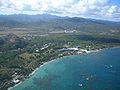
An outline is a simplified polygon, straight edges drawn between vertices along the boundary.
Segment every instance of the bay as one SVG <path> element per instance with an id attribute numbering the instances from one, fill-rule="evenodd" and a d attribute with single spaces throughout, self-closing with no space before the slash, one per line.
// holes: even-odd
<path id="1" fill-rule="evenodd" d="M 41 67 L 36 71 L 34 75 L 33 75 L 28 79 L 27 79 L 24 81 L 19 85 L 11 89 L 14 90 L 119 90 L 120 88 L 120 48 L 112 48 L 110 49 L 105 49 L 98 52 L 80 55 L 68 56 L 62 57 L 64 58 L 59 58 L 50 63 L 46 64 L 42 67 Z"/>

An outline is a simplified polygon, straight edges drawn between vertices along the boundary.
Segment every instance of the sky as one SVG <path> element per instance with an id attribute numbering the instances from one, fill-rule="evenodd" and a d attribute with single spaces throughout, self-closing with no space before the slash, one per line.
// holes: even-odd
<path id="1" fill-rule="evenodd" d="M 28 14 L 32 15 L 37 14 L 49 14 L 61 16 L 78 17 L 92 18 L 97 19 L 101 19 L 115 21 L 120 21 L 120 0 L 0 0 L 0 14 L 6 14 L 4 15 L 15 14 Z"/>

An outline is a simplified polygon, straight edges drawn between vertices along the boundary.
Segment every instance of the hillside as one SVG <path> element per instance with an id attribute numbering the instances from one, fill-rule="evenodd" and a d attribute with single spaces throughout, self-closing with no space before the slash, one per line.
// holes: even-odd
<path id="1" fill-rule="evenodd" d="M 11 34 L 6 35 L 8 36 L 0 37 L 0 51 L 14 50 L 16 49 L 25 47 L 28 43 L 28 42 L 21 38 L 20 38 L 14 34 L 10 33 Z"/>
<path id="2" fill-rule="evenodd" d="M 25 15 L 22 14 L 18 15 L 0 15 L 0 29 L 1 31 L 5 29 L 6 31 L 9 28 L 29 28 L 26 30 L 28 30 L 32 28 L 32 29 L 41 31 L 42 30 L 46 32 L 51 31 L 49 32 L 54 31 L 69 30 L 73 30 L 73 29 L 78 31 L 94 33 L 111 34 L 120 34 L 120 22 L 116 22 L 100 20 L 93 19 L 89 19 L 74 17 L 73 18 L 67 17 L 60 17 L 52 15 L 47 14 L 39 15 Z"/>

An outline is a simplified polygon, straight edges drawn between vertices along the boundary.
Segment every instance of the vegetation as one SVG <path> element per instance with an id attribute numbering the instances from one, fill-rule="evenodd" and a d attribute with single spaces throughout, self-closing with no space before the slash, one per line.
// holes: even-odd
<path id="1" fill-rule="evenodd" d="M 79 31 L 87 33 L 91 33 L 112 34 L 118 34 L 119 36 L 120 32 L 120 22 L 116 22 L 100 20 L 90 19 L 79 18 L 75 17 L 71 18 L 67 17 L 59 17 L 54 15 L 50 15 L 44 14 L 46 15 L 0 15 L 0 31 L 8 31 L 10 32 L 11 30 L 18 31 L 38 31 L 46 33 L 47 32 L 57 31 L 64 30 L 69 30 L 67 31 L 74 30 Z"/>
<path id="2" fill-rule="evenodd" d="M 45 15 L 47 14 L 43 15 L 0 15 L 0 90 L 6 90 L 7 88 L 16 84 L 28 77 L 30 73 L 45 62 L 57 58 L 68 55 L 73 55 L 78 54 L 78 50 L 69 50 L 69 48 L 76 48 L 88 50 L 93 50 L 113 47 L 120 46 L 120 22 L 115 22 L 98 20 L 79 18 L 75 17 L 73 18 L 65 17 L 61 17 L 50 15 Z M 67 50 L 62 50 L 65 49 Z"/>
<path id="3" fill-rule="evenodd" d="M 46 36 L 41 36 L 32 34 L 28 35 L 29 34 L 24 35 L 23 38 L 19 38 L 19 37 L 13 34 L 10 34 L 0 38 L 1 42 L 5 42 L 0 44 L 1 48 L 0 57 L 0 90 L 5 90 L 9 87 L 14 85 L 15 84 L 19 82 L 17 82 L 12 81 L 16 78 L 18 80 L 24 80 L 24 78 L 28 77 L 28 76 L 35 68 L 39 66 L 45 62 L 49 61 L 49 60 L 64 56 L 65 55 L 77 54 L 76 51 L 62 52 L 58 51 L 61 49 L 66 48 L 78 47 L 78 46 L 82 49 L 94 50 L 95 49 L 107 48 L 116 46 L 120 46 L 120 41 L 119 36 L 113 35 L 107 35 L 89 34 L 82 34 L 78 32 L 76 34 L 76 32 L 74 33 L 48 33 L 48 35 Z"/>

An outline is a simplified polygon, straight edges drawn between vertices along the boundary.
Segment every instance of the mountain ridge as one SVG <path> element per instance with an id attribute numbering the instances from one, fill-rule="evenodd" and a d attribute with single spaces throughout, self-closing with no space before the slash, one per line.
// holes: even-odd
<path id="1" fill-rule="evenodd" d="M 91 19 L 75 17 L 61 17 L 54 15 L 45 14 L 41 15 L 27 15 L 21 14 L 15 15 L 15 14 L 13 15 L 0 15 L 0 27 L 4 27 L 19 28 L 37 28 L 35 27 L 39 28 L 39 30 L 51 31 L 62 30 L 72 30 L 74 29 L 78 31 L 91 32 L 105 32 L 109 33 L 114 32 L 118 32 L 116 33 L 120 32 L 120 22 L 108 21 L 103 20 Z"/>

